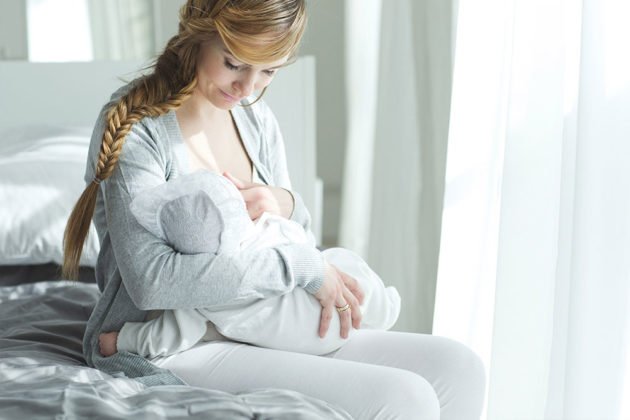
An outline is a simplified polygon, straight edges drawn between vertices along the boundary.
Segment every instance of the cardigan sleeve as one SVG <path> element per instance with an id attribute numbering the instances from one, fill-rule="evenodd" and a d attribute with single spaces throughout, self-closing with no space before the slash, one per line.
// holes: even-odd
<path id="1" fill-rule="evenodd" d="M 161 309 L 208 308 L 243 302 L 287 293 L 297 286 L 313 293 L 318 290 L 323 280 L 324 263 L 322 255 L 316 248 L 303 245 L 289 244 L 252 252 L 245 251 L 227 255 L 199 254 L 182 254 L 143 228 L 137 221 L 130 211 L 130 203 L 134 196 L 144 190 L 166 182 L 166 140 L 157 141 L 156 134 L 142 121 L 133 125 L 125 141 L 117 164 L 111 176 L 100 184 L 104 195 L 105 217 L 115 259 L 125 287 L 134 304 L 141 310 Z"/>

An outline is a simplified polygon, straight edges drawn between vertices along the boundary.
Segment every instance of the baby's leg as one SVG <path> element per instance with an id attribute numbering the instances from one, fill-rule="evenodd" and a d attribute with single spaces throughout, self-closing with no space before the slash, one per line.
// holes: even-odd
<path id="1" fill-rule="evenodd" d="M 119 333 L 115 331 L 111 332 L 103 333 L 99 335 L 99 349 L 102 356 L 108 357 L 118 352 L 117 345 L 117 339 Z"/>
<path id="2" fill-rule="evenodd" d="M 166 310 L 159 317 L 143 322 L 129 322 L 125 323 L 118 334 L 117 351 L 125 350 L 146 357 L 164 356 L 174 354 L 190 348 L 196 344 L 203 337 L 207 330 L 207 319 L 196 310 Z"/>
<path id="3" fill-rule="evenodd" d="M 301 288 L 296 288 L 290 293 L 272 298 L 260 299 L 252 303 L 225 308 L 219 311 L 205 308 L 198 311 L 213 322 L 219 332 L 230 339 L 273 349 L 319 355 L 329 353 L 341 347 L 346 341 L 340 335 L 340 324 L 338 316 L 333 316 L 328 332 L 324 338 L 319 337 L 318 333 L 322 307 L 316 298 Z M 352 328 L 348 337 L 354 335 Z"/>
<path id="4" fill-rule="evenodd" d="M 273 349 L 320 355 L 332 352 L 342 346 L 347 341 L 340 337 L 340 322 L 338 316 L 333 316 L 328 332 L 324 338 L 318 337 L 318 332 L 322 307 L 314 296 L 300 288 L 296 288 L 290 293 L 281 296 L 259 300 L 245 305 L 240 305 L 218 311 L 200 308 L 199 312 L 213 322 L 220 333 L 231 339 Z M 379 329 L 389 329 L 396 321 L 400 311 L 400 296 L 393 287 L 385 288 L 381 280 L 359 256 L 345 249 L 333 248 L 323 252 L 324 257 L 332 264 L 357 279 L 366 295 L 362 307 L 362 328 Z M 350 329 L 349 338 L 353 336 L 354 330 Z"/>
<path id="5" fill-rule="evenodd" d="M 394 287 L 386 287 L 380 278 L 367 264 L 362 258 L 355 253 L 343 248 L 331 248 L 321 252 L 329 263 L 335 266 L 340 270 L 354 278 L 358 281 L 364 293 L 364 300 L 361 306 L 362 314 L 362 328 L 386 330 L 392 327 L 397 320 L 400 312 L 401 303 L 400 296 Z"/>

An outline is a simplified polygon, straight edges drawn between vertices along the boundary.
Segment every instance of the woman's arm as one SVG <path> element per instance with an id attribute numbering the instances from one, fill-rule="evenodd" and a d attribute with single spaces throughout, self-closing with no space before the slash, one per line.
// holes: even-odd
<path id="1" fill-rule="evenodd" d="M 165 182 L 167 161 L 164 146 L 152 138 L 151 132 L 143 122 L 134 125 L 125 142 L 118 164 L 111 177 L 101 183 L 101 188 L 104 194 L 106 220 L 115 258 L 125 286 L 135 305 L 141 310 L 214 307 L 287 293 L 297 286 L 302 287 L 313 294 L 318 290 L 324 278 L 324 261 L 319 251 L 312 247 L 301 245 L 286 245 L 254 252 L 243 252 L 231 255 L 194 254 L 188 255 L 176 252 L 168 244 L 151 234 L 140 225 L 130 211 L 130 202 L 137 193 Z"/>

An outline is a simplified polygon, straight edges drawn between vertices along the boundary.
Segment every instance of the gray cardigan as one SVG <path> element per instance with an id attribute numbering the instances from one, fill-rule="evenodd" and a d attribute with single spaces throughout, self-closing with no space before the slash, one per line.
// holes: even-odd
<path id="1" fill-rule="evenodd" d="M 111 177 L 100 183 L 93 219 L 101 246 L 95 269 L 97 282 L 102 294 L 88 322 L 83 342 L 84 354 L 88 364 L 113 375 L 126 375 L 147 385 L 180 384 L 184 382 L 169 371 L 159 368 L 140 356 L 123 351 L 105 359 L 99 354 L 98 335 L 102 332 L 117 331 L 128 321 L 143 321 L 148 310 L 211 307 L 284 294 L 299 286 L 313 294 L 320 288 L 324 275 L 324 259 L 316 248 L 303 245 L 285 245 L 256 252 L 245 252 L 235 255 L 181 254 L 143 228 L 135 219 L 129 209 L 130 202 L 137 193 L 189 172 L 188 158 L 175 113 L 171 112 L 155 118 L 147 117 L 135 124 L 126 138 L 118 163 Z M 250 107 L 234 107 L 232 114 L 246 150 L 263 181 L 270 185 L 291 189 L 282 137 L 276 119 L 262 100 Z M 85 176 L 87 184 L 92 181 L 105 125 L 104 114 L 108 104 L 101 111 L 92 135 Z M 310 216 L 299 195 L 291 191 L 295 204 L 291 218 L 310 231 Z M 127 90 L 127 85 L 112 95 L 113 102 Z"/>

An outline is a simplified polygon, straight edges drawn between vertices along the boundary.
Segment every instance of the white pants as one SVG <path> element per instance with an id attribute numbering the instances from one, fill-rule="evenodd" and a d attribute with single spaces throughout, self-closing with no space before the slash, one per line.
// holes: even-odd
<path id="1" fill-rule="evenodd" d="M 263 348 L 229 341 L 202 342 L 189 350 L 171 356 L 154 358 L 154 363 L 175 373 L 190 385 L 236 393 L 265 387 L 291 389 L 342 407 L 355 419 L 427 419 L 457 420 L 480 419 L 485 388 L 485 371 L 479 357 L 462 344 L 450 339 L 432 335 L 370 330 L 359 330 L 342 348 L 326 356 L 317 356 Z"/>

